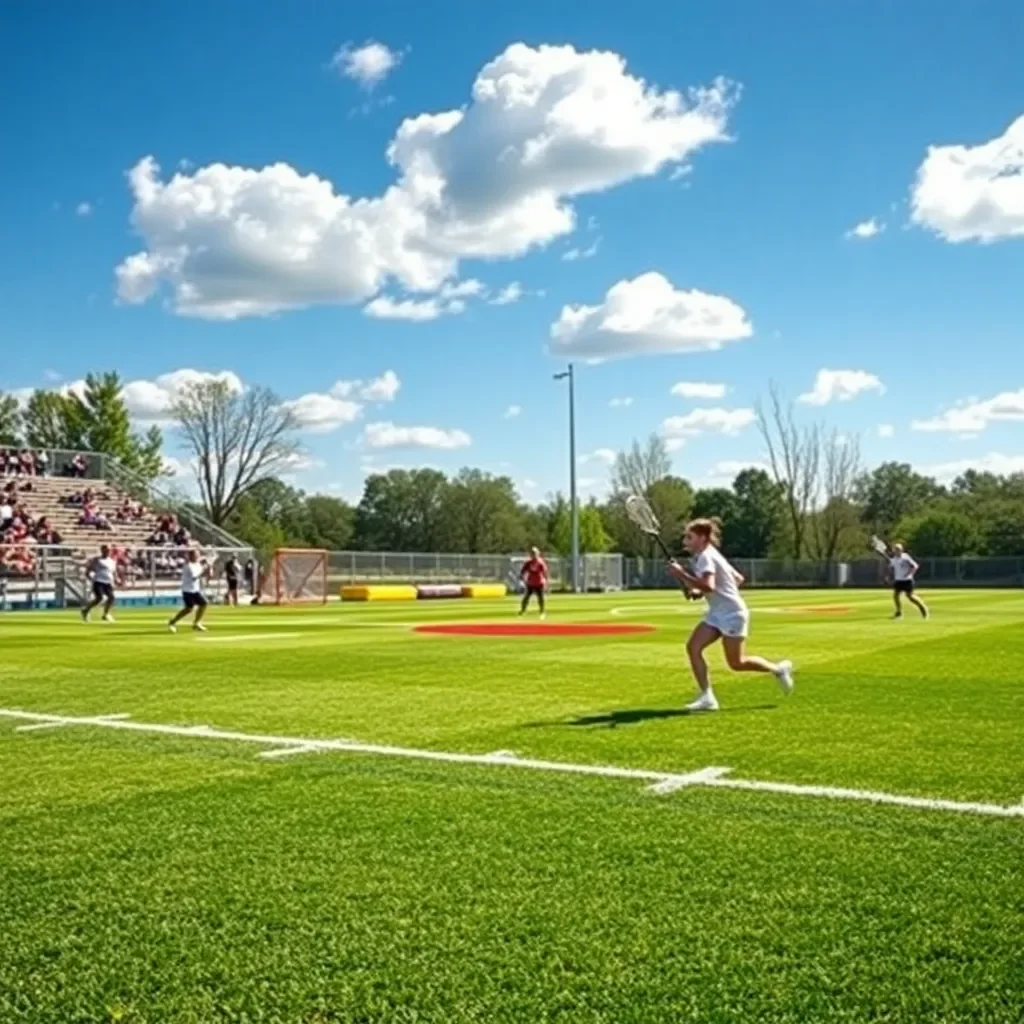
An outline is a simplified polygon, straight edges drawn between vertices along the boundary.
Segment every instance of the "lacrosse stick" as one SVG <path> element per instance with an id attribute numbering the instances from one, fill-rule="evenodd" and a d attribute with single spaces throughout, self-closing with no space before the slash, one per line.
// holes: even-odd
<path id="1" fill-rule="evenodd" d="M 870 546 L 878 555 L 885 557 L 889 555 L 889 548 L 887 544 L 876 535 L 872 535 L 870 542 Z"/>
<path id="2" fill-rule="evenodd" d="M 633 495 L 626 499 L 625 508 L 628 516 L 641 531 L 655 539 L 668 561 L 675 560 L 661 536 L 660 529 L 660 524 L 653 510 L 647 500 L 641 496 Z M 679 584 L 681 589 L 688 600 L 694 599 L 686 585 Z"/>

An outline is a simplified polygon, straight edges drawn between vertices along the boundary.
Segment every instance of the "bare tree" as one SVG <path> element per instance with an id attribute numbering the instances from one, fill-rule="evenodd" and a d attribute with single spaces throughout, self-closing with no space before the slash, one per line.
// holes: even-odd
<path id="1" fill-rule="evenodd" d="M 791 554 L 793 558 L 800 558 L 805 549 L 808 522 L 814 508 L 819 489 L 821 470 L 822 429 L 818 424 L 800 425 L 796 421 L 792 404 L 784 400 L 775 382 L 769 384 L 769 406 L 767 410 L 761 400 L 756 404 L 757 424 L 765 444 L 773 477 L 783 491 L 785 508 L 791 535 Z"/>
<path id="2" fill-rule="evenodd" d="M 631 494 L 646 495 L 651 486 L 669 475 L 671 471 L 671 460 L 665 440 L 656 434 L 651 434 L 645 446 L 634 440 L 631 450 L 618 453 L 612 469 L 611 478 L 612 491 L 616 494 Z"/>
<path id="3" fill-rule="evenodd" d="M 254 388 L 238 394 L 223 380 L 204 380 L 185 387 L 170 410 L 194 456 L 201 497 L 209 518 L 215 525 L 222 525 L 249 489 L 257 482 L 284 468 L 299 449 L 294 437 L 296 422 L 293 412 L 283 405 L 269 389 Z"/>
<path id="4" fill-rule="evenodd" d="M 859 530 L 860 518 L 855 499 L 861 468 L 860 445 L 859 438 L 849 438 L 834 430 L 821 438 L 821 467 L 820 506 L 811 519 L 812 526 L 809 532 L 809 544 L 813 557 L 830 564 L 838 558 L 841 549 Z"/>

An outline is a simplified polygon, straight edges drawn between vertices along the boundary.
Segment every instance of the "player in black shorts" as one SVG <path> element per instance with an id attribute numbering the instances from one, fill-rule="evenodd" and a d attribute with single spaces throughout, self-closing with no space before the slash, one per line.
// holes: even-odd
<path id="1" fill-rule="evenodd" d="M 227 603 L 234 606 L 238 605 L 239 586 L 241 573 L 241 566 L 237 559 L 232 555 L 228 560 L 225 566 L 225 579 L 227 590 Z"/>

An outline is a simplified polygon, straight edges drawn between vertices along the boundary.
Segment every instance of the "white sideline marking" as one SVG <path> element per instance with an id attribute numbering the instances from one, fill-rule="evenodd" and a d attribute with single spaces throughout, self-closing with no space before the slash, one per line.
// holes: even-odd
<path id="1" fill-rule="evenodd" d="M 45 721 L 16 727 L 15 732 L 26 732 L 62 728 L 75 723 L 60 721 Z M 108 721 L 123 720 L 131 717 L 129 714 L 120 713 L 101 716 L 104 720 Z"/>
<path id="2" fill-rule="evenodd" d="M 532 770 L 635 780 L 651 783 L 651 791 L 662 794 L 682 788 L 699 786 L 841 800 L 849 800 L 930 810 L 1024 819 L 1024 804 L 1010 806 L 919 797 L 864 790 L 728 778 L 728 768 L 710 767 L 689 773 L 665 772 L 643 769 L 549 761 L 517 757 L 500 751 L 492 754 L 467 754 L 374 744 L 337 739 L 311 739 L 247 733 L 215 729 L 208 726 L 180 726 L 135 722 L 120 716 L 66 716 L 0 708 L 0 717 L 24 722 L 84 726 L 181 737 L 246 743 L 276 748 L 263 753 L 278 756 L 295 753 L 335 751 L 451 763 L 524 768 Z"/>
<path id="3" fill-rule="evenodd" d="M 197 642 L 215 643 L 250 642 L 255 641 L 291 638 L 292 639 L 304 636 L 299 632 L 276 632 L 274 633 L 234 634 L 224 635 L 215 635 L 201 634 L 196 637 Z"/>
<path id="4" fill-rule="evenodd" d="M 298 754 L 321 752 L 322 748 L 306 744 L 294 745 L 273 750 L 261 752 L 258 756 L 263 759 L 276 759 Z"/>
<path id="5" fill-rule="evenodd" d="M 692 785 L 706 784 L 727 774 L 731 769 L 723 767 L 709 767 L 704 769 L 683 775 L 670 776 L 649 787 L 650 791 L 659 795 L 664 795 L 686 787 Z"/>

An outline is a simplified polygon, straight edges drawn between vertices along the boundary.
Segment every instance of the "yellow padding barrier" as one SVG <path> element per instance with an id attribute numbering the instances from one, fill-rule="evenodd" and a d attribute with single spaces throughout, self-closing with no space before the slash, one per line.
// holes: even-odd
<path id="1" fill-rule="evenodd" d="M 406 585 L 346 585 L 341 588 L 341 596 L 343 601 L 392 601 L 417 600 L 417 591 L 414 586 Z"/>
<path id="2" fill-rule="evenodd" d="M 462 596 L 468 598 L 499 598 L 507 596 L 507 587 L 503 584 L 488 583 L 486 584 L 472 584 L 464 585 L 462 589 Z"/>

